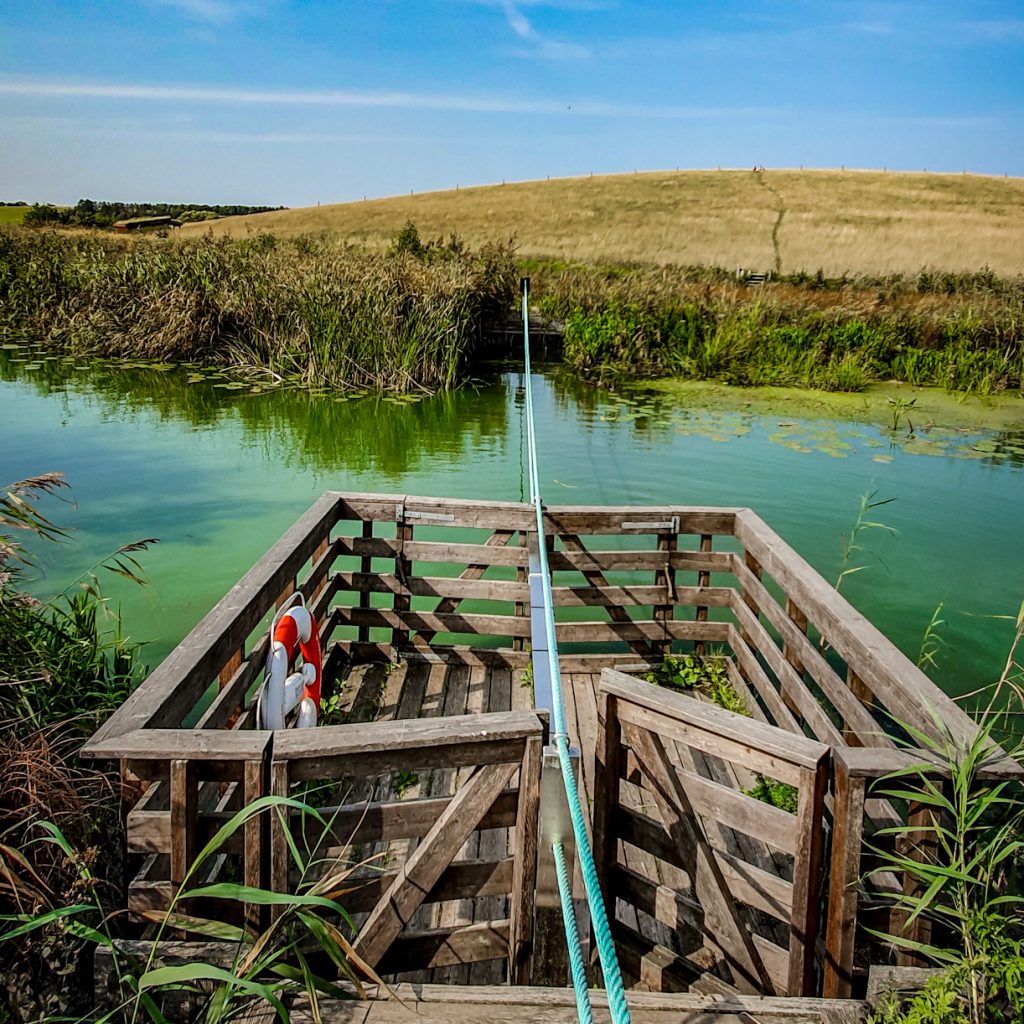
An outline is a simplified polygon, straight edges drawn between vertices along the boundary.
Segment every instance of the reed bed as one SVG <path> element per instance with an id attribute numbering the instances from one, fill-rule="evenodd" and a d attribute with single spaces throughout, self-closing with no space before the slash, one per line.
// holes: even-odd
<path id="1" fill-rule="evenodd" d="M 984 393 L 1024 390 L 1024 279 L 1003 280 L 988 271 L 971 274 L 922 274 L 828 279 L 820 275 L 795 275 L 750 288 L 720 268 L 583 267 L 536 263 L 531 270 L 541 312 L 565 321 L 565 362 L 585 376 L 672 375 L 744 385 L 806 386 L 836 391 L 859 391 L 872 382 L 890 380 Z"/>
<path id="2" fill-rule="evenodd" d="M 14 230 L 0 231 L 0 335 L 8 339 L 33 338 L 73 353 L 232 366 L 297 380 L 306 386 L 434 391 L 455 386 L 482 337 L 481 325 L 512 303 L 516 276 L 510 249 L 490 245 L 472 253 L 459 245 L 422 247 L 415 251 L 372 252 L 306 238 L 283 241 L 267 235 L 238 240 L 117 239 L 86 232 Z"/>

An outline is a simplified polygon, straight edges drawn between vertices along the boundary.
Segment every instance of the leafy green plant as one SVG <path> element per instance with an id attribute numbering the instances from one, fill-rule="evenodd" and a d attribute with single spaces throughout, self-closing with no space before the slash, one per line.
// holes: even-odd
<path id="1" fill-rule="evenodd" d="M 10 927 L 0 935 L 0 943 L 16 943 L 37 932 L 58 927 L 84 944 L 95 943 L 109 950 L 116 977 L 115 1004 L 96 1018 L 98 1024 L 114 1020 L 167 1022 L 167 1000 L 186 992 L 200 999 L 206 1024 L 233 1019 L 255 1000 L 270 1005 L 281 1020 L 289 1020 L 283 999 L 291 993 L 303 993 L 309 1000 L 315 1021 L 320 1019 L 320 997 L 347 998 L 349 994 L 338 981 L 350 982 L 361 995 L 363 977 L 381 983 L 373 970 L 359 957 L 345 931 L 354 934 L 355 927 L 338 899 L 360 884 L 353 876 L 369 862 L 352 864 L 323 859 L 318 850 L 330 834 L 330 823 L 306 803 L 290 798 L 269 796 L 258 799 L 231 817 L 200 851 L 166 911 L 147 912 L 156 929 L 143 963 L 132 962 L 121 950 L 113 930 L 115 916 L 105 906 L 89 865 L 53 823 L 41 822 L 34 843 L 54 846 L 76 866 L 81 883 L 79 902 L 44 906 L 35 911 L 4 916 Z M 200 882 L 233 834 L 258 814 L 285 815 L 295 811 L 313 818 L 322 828 L 322 839 L 306 852 L 292 842 L 288 848 L 300 878 L 295 893 L 279 893 L 231 882 Z M 159 965 L 160 942 L 175 928 L 218 941 L 234 950 L 229 964 L 197 961 L 171 966 Z M 188 900 L 230 901 L 243 906 L 272 906 L 279 911 L 272 924 L 259 934 L 221 920 L 199 917 L 184 909 Z M 317 972 L 310 954 L 309 942 L 333 964 L 333 978 Z M 30 871 L 30 852 L 26 849 L 18 865 Z"/>
<path id="2" fill-rule="evenodd" d="M 916 399 L 906 399 L 901 396 L 896 398 L 889 398 L 887 403 L 891 406 L 892 420 L 891 430 L 894 432 L 898 430 L 901 418 L 906 418 L 908 425 L 908 429 L 912 430 L 912 425 L 909 419 L 908 413 L 916 404 Z"/>
<path id="3" fill-rule="evenodd" d="M 901 723 L 903 729 L 923 755 L 921 762 L 889 775 L 883 795 L 900 804 L 925 809 L 927 820 L 880 830 L 878 836 L 897 839 L 896 850 L 875 848 L 883 870 L 894 870 L 905 878 L 904 891 L 889 897 L 905 919 L 901 933 L 881 935 L 896 946 L 910 950 L 944 968 L 944 972 L 904 1007 L 895 999 L 886 1000 L 875 1019 L 879 1022 L 947 1021 L 951 1024 L 988 1024 L 1009 1019 L 1024 1006 L 1024 896 L 1014 875 L 1024 853 L 1024 799 L 1020 778 L 987 771 L 994 759 L 1007 757 L 995 744 L 1010 735 L 1005 725 L 1015 714 L 1014 701 L 1019 702 L 1021 669 L 1015 656 L 1024 634 L 1024 608 L 1022 604 L 1006 665 L 978 719 L 976 734 L 967 739 L 956 736 L 936 716 L 934 736 Z M 906 933 L 918 918 L 929 922 L 931 939 L 925 942 Z M 1013 761 L 1024 765 L 1024 748 L 1019 742 L 1008 752 Z"/>
<path id="4" fill-rule="evenodd" d="M 403 770 L 394 774 L 392 778 L 392 786 L 397 797 L 402 798 L 406 792 L 418 784 L 419 780 L 419 776 L 416 772 Z"/>
<path id="5" fill-rule="evenodd" d="M 923 636 L 917 662 L 917 666 L 923 670 L 937 670 L 938 666 L 937 658 L 941 650 L 949 646 L 941 634 L 941 630 L 946 624 L 945 620 L 940 617 L 944 603 L 940 602 L 934 611 Z"/>
<path id="6" fill-rule="evenodd" d="M 689 655 L 667 655 L 658 667 L 643 676 L 648 682 L 683 692 L 699 690 L 714 704 L 742 717 L 751 717 L 751 711 L 730 681 L 726 662 L 721 655 L 704 657 Z M 795 814 L 798 806 L 799 791 L 791 785 L 758 775 L 754 785 L 745 793 L 755 799 Z"/>
<path id="7" fill-rule="evenodd" d="M 880 530 L 892 535 L 896 533 L 895 529 L 880 521 L 868 518 L 875 510 L 893 502 L 894 498 L 878 499 L 878 490 L 871 490 L 860 496 L 858 513 L 848 535 L 840 537 L 841 557 L 840 571 L 835 586 L 836 591 L 840 590 L 845 578 L 867 568 L 867 564 L 852 564 L 855 553 L 864 551 L 863 536 L 868 530 Z"/>
<path id="8" fill-rule="evenodd" d="M 745 792 L 748 796 L 792 814 L 796 814 L 798 810 L 799 798 L 799 790 L 793 785 L 758 775 L 755 785 Z"/>

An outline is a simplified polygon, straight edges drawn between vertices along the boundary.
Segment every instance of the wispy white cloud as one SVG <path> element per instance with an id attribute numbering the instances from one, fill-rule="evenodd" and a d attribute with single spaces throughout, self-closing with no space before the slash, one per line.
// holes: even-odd
<path id="1" fill-rule="evenodd" d="M 190 19 L 216 25 L 225 25 L 242 16 L 258 12 L 256 6 L 247 0 L 146 0 L 150 5 L 176 9 Z"/>
<path id="2" fill-rule="evenodd" d="M 556 100 L 493 96 L 386 91 L 258 89 L 194 85 L 155 85 L 136 83 L 109 83 L 36 79 L 0 79 L 0 96 L 33 97 L 44 99 L 83 99 L 216 104 L 227 105 L 332 107 L 337 108 L 384 108 L 474 113 L 494 113 L 604 117 L 691 119 L 764 116 L 780 111 L 759 107 L 709 107 L 616 103 L 597 100 L 571 98 Z"/>
<path id="3" fill-rule="evenodd" d="M 531 21 L 522 11 L 522 0 L 500 0 L 500 6 L 511 29 L 517 37 L 530 46 L 524 51 L 515 51 L 521 55 L 542 57 L 555 60 L 587 58 L 591 51 L 579 44 L 562 42 L 550 39 L 538 32 Z"/>
<path id="4" fill-rule="evenodd" d="M 982 42 L 1024 42 L 1024 19 L 1003 19 L 1001 20 L 977 20 L 960 23 L 959 28 L 969 40 Z"/>

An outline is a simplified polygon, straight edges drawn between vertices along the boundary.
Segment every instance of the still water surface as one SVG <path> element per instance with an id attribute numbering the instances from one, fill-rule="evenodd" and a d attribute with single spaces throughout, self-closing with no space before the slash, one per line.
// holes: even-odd
<path id="1" fill-rule="evenodd" d="M 478 386 L 416 402 L 253 388 L 196 368 L 74 363 L 24 348 L 0 351 L 0 484 L 52 469 L 65 473 L 77 504 L 45 503 L 51 518 L 75 529 L 71 542 L 34 546 L 33 593 L 50 598 L 122 543 L 154 535 L 161 543 L 142 557 L 151 583 L 144 591 L 110 578 L 104 590 L 121 604 L 129 633 L 148 642 L 147 662 L 155 665 L 315 498 L 327 488 L 514 500 L 523 498 L 524 466 L 521 376 L 498 369 Z M 543 492 L 549 504 L 673 503 L 751 506 L 826 577 L 834 580 L 841 569 L 841 540 L 856 516 L 860 496 L 871 489 L 892 501 L 873 516 L 898 532 L 868 530 L 850 564 L 868 567 L 843 581 L 844 594 L 914 659 L 934 608 L 942 601 L 944 648 L 936 677 L 949 692 L 962 693 L 998 676 L 1013 627 L 999 616 L 1015 615 L 1024 595 L 1024 434 L 1004 429 L 933 427 L 894 430 L 882 415 L 869 422 L 815 418 L 752 407 L 742 391 L 724 401 L 633 391 L 616 394 L 585 386 L 554 368 L 534 378 Z"/>

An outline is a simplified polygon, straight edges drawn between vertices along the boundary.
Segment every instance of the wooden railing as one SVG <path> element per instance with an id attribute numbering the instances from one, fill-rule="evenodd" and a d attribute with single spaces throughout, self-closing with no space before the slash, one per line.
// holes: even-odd
<path id="1" fill-rule="evenodd" d="M 829 750 L 813 740 L 788 736 L 773 728 L 681 694 L 666 691 L 612 670 L 603 671 L 600 688 L 600 728 L 595 789 L 594 844 L 609 906 L 617 904 L 616 927 L 620 942 L 638 954 L 656 952 L 627 921 L 640 911 L 664 925 L 667 945 L 658 950 L 662 972 L 677 972 L 681 981 L 709 966 L 703 952 L 711 952 L 720 977 L 724 968 L 738 991 L 798 996 L 813 994 L 815 944 L 818 937 L 818 887 L 822 856 L 824 801 L 828 782 Z M 759 778 L 793 786 L 798 803 L 795 815 L 747 795 Z"/>
<path id="2" fill-rule="evenodd" d="M 315 739 L 255 732 L 254 693 L 261 682 L 272 612 L 295 590 L 301 591 L 318 620 L 325 657 L 326 698 L 354 662 L 406 660 L 527 667 L 530 634 L 529 547 L 536 541 L 533 509 L 525 504 L 330 492 L 317 501 L 146 680 L 87 744 L 85 754 L 121 760 L 127 791 L 141 794 L 127 819 L 130 848 L 148 855 L 132 886 L 133 909 L 159 906 L 202 839 L 260 790 L 253 766 L 264 758 L 302 774 L 303 756 L 284 756 L 294 743 L 343 743 L 341 733 L 319 727 Z M 970 738 L 976 727 L 964 713 L 749 509 L 662 506 L 656 507 L 551 507 L 544 514 L 563 672 L 593 672 L 609 665 L 631 670 L 659 662 L 669 652 L 690 651 L 720 657 L 759 728 L 782 730 L 799 750 L 809 743 L 847 753 L 859 748 L 894 757 L 905 725 L 936 737 L 942 727 L 958 738 Z M 838 867 L 833 855 L 833 895 L 828 907 L 831 963 L 837 977 L 848 978 L 860 901 L 851 895 L 850 857 Z M 825 801 L 822 830 L 852 836 L 905 820 L 905 813 L 866 787 L 862 822 L 838 820 L 849 810 L 838 782 Z M 791 932 L 760 960 L 775 991 L 792 990 L 799 964 L 801 989 L 806 987 L 807 960 L 794 953 L 793 936 L 809 924 L 786 916 L 773 898 L 771 906 L 747 905 L 788 925 Z M 255 827 L 233 843 L 240 870 L 255 878 Z M 651 897 L 632 875 L 618 873 L 636 899 Z M 740 759 L 733 773 L 753 770 Z"/>

